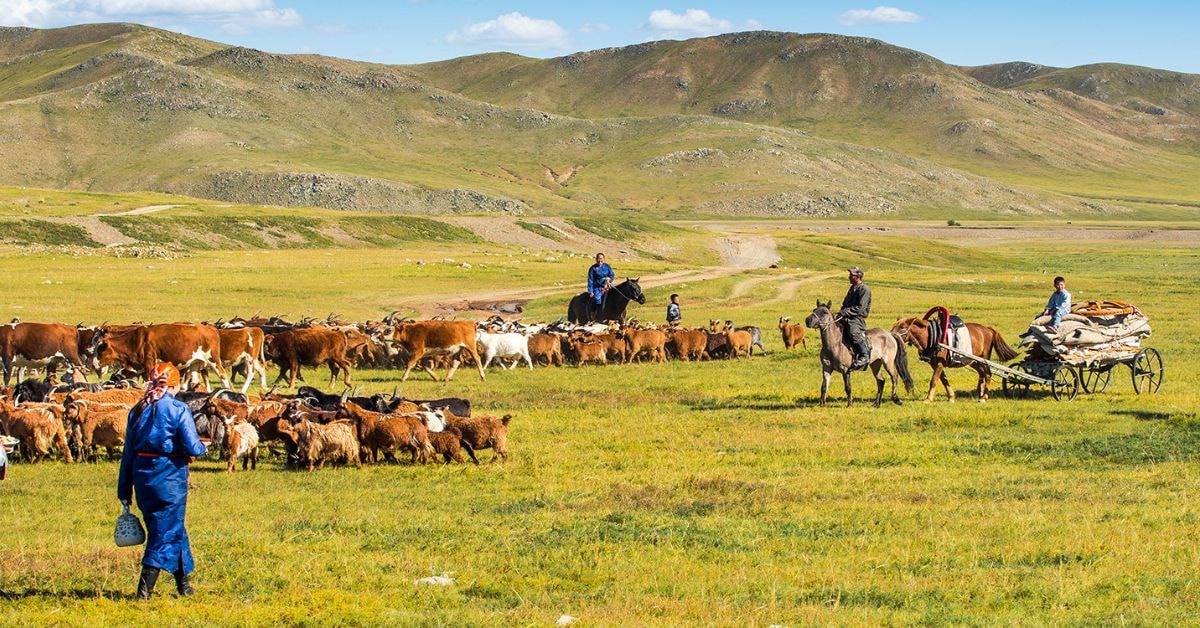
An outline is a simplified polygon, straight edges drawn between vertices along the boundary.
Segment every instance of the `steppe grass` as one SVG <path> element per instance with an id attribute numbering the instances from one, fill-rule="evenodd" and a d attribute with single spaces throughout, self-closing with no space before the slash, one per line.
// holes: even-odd
<path id="1" fill-rule="evenodd" d="M 1200 422 L 1195 370 L 1199 253 L 1193 245 L 1124 244 L 1099 256 L 1092 242 L 1039 242 L 986 247 L 897 239 L 877 234 L 811 237 L 778 231 L 783 267 L 653 290 L 637 315 L 657 320 L 669 291 L 682 292 L 688 325 L 724 316 L 763 326 L 770 355 L 747 360 L 488 372 L 486 383 L 465 369 L 448 385 L 417 376 L 400 388 L 409 397 L 467 396 L 480 413 L 512 413 L 509 464 L 288 471 L 272 460 L 253 472 L 227 475 L 214 460 L 195 464 L 188 523 L 198 561 L 196 598 L 181 602 L 164 582 L 158 598 L 144 605 L 130 601 L 140 552 L 111 546 L 116 463 L 16 465 L 0 486 L 1 612 L 10 623 L 402 624 L 545 625 L 568 613 L 587 625 L 948 624 L 1186 624 L 1200 619 L 1197 589 Z M 974 377 L 958 369 L 950 375 L 961 401 L 870 408 L 868 376 L 855 374 L 856 406 L 845 409 L 837 382 L 831 407 L 815 406 L 820 376 L 814 336 L 807 350 L 783 351 L 773 326 L 779 315 L 803 318 L 817 297 L 838 300 L 845 289 L 844 266 L 855 259 L 868 269 L 877 325 L 945 303 L 974 320 L 996 325 L 1011 342 L 1044 304 L 1054 272 L 1066 274 L 1076 298 L 1128 298 L 1149 313 L 1168 371 L 1159 396 L 1134 396 L 1125 367 L 1117 367 L 1110 391 L 1064 403 L 1049 398 L 970 400 Z M 504 287 L 578 282 L 582 269 L 484 247 L 466 252 L 424 243 L 409 250 L 204 252 L 177 261 L 5 256 L 1 308 L 30 320 L 201 318 L 297 305 L 362 318 L 384 312 L 395 295 L 442 294 L 493 283 Z M 528 304 L 526 319 L 557 319 L 571 288 Z M 354 378 L 362 390 L 390 392 L 397 383 L 393 371 L 358 371 Z M 415 586 L 414 579 L 444 573 L 457 580 L 450 588 Z M 930 372 L 909 353 L 919 393 Z M 310 383 L 324 382 L 325 372 L 307 370 Z M 469 271 L 442 259 L 472 262 Z"/>

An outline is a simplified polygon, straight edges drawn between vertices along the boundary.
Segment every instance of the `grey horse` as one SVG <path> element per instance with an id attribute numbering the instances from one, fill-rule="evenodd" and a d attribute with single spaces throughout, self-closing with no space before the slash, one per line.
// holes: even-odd
<path id="1" fill-rule="evenodd" d="M 822 343 L 820 355 L 823 373 L 820 404 L 823 408 L 826 404 L 827 394 L 831 376 L 834 371 L 842 373 L 847 397 L 847 407 L 852 405 L 850 365 L 854 356 L 844 341 L 842 329 L 831 310 L 832 301 L 822 304 L 818 299 L 816 307 L 805 321 L 806 326 L 820 331 Z M 898 335 L 879 328 L 870 328 L 866 333 L 871 349 L 871 359 L 869 366 L 877 381 L 877 391 L 873 406 L 880 407 L 885 383 L 880 374 L 881 366 L 891 378 L 892 391 L 891 400 L 898 405 L 902 403 L 897 393 L 897 376 L 902 380 L 908 393 L 912 394 L 913 382 L 909 370 L 904 342 Z"/>

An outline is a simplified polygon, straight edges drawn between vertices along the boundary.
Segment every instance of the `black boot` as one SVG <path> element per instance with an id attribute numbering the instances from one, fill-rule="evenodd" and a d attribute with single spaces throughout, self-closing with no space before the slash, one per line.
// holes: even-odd
<path id="1" fill-rule="evenodd" d="M 140 574 L 136 596 L 136 600 L 147 600 L 152 596 L 159 574 L 159 569 L 143 565 Z"/>
<path id="2" fill-rule="evenodd" d="M 190 584 L 189 575 L 182 570 L 182 568 L 174 572 L 174 575 L 178 594 L 181 596 L 190 596 L 195 593 L 194 589 Z"/>

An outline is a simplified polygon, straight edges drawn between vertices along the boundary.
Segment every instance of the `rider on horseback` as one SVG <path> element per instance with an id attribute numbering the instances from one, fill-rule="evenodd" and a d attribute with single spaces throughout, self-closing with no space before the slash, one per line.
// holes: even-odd
<path id="1" fill-rule="evenodd" d="M 587 289 L 589 308 L 595 314 L 599 314 L 605 295 L 609 291 L 612 282 L 616 277 L 610 265 L 605 262 L 605 255 L 601 253 L 596 253 L 595 262 L 588 270 Z"/>
<path id="2" fill-rule="evenodd" d="M 866 336 L 865 320 L 869 315 L 871 303 L 870 291 L 863 282 L 864 272 L 858 266 L 848 269 L 850 286 L 837 315 L 841 321 L 855 356 L 849 369 L 856 370 L 867 368 L 870 358 L 870 345 Z"/>

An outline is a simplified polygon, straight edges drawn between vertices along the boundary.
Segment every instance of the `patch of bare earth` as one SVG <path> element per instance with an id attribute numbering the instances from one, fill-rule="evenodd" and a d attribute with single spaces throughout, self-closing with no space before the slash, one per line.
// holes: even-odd
<path id="1" fill-rule="evenodd" d="M 71 217 L 39 217 L 39 220 L 76 226 L 85 230 L 91 239 L 106 247 L 113 247 L 134 244 L 138 241 L 124 234 L 95 217 L 87 216 L 73 216 Z"/>
<path id="2" fill-rule="evenodd" d="M 526 217 L 520 218 L 496 216 L 492 217 L 438 217 L 441 221 L 470 230 L 481 238 L 493 243 L 518 246 L 539 250 L 567 251 L 577 253 L 591 255 L 597 252 L 618 253 L 626 259 L 636 259 L 637 255 L 628 245 L 600 237 L 580 229 L 560 218 L 538 217 Z M 533 232 L 517 224 L 518 220 L 538 224 L 557 235 L 554 239 Z"/>

